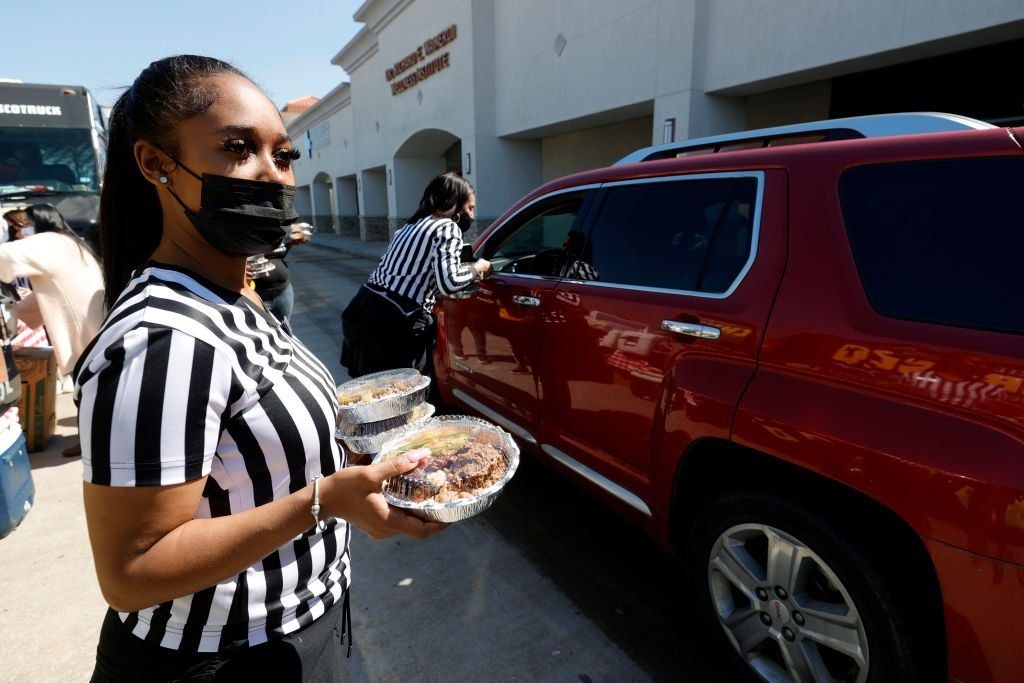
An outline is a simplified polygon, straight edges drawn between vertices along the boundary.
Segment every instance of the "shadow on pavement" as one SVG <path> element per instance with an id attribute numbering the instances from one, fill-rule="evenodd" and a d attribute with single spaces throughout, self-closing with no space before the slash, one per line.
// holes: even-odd
<path id="1" fill-rule="evenodd" d="M 55 435 L 47 445 L 47 450 L 30 453 L 29 458 L 32 470 L 69 465 L 81 468 L 81 456 L 67 457 L 62 456 L 62 450 L 72 444 L 77 438 L 77 432 L 69 435 Z"/>
<path id="2" fill-rule="evenodd" d="M 682 567 L 645 533 L 541 463 L 525 455 L 518 472 L 497 503 L 485 515 L 486 520 L 542 574 L 552 580 L 567 597 L 616 644 L 651 675 L 653 680 L 678 680 L 684 671 L 687 681 L 716 681 L 703 639 L 688 622 L 689 610 Z"/>

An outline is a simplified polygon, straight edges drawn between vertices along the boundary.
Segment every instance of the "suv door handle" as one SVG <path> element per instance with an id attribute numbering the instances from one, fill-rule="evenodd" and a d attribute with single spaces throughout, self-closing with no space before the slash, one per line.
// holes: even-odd
<path id="1" fill-rule="evenodd" d="M 698 338 L 702 339 L 715 340 L 719 339 L 721 332 L 719 328 L 699 324 L 679 322 L 680 321 L 664 320 L 661 326 L 664 331 Z"/>
<path id="2" fill-rule="evenodd" d="M 515 295 L 512 298 L 513 302 L 526 307 L 536 307 L 540 306 L 541 302 L 539 298 L 529 296 Z"/>

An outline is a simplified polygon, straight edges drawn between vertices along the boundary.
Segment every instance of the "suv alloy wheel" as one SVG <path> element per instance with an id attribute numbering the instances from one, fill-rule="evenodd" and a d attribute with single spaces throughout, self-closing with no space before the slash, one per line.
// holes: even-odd
<path id="1" fill-rule="evenodd" d="M 883 554 L 868 554 L 864 541 L 872 539 L 870 528 L 852 534 L 829 510 L 772 494 L 750 492 L 735 493 L 709 501 L 697 514 L 686 550 L 687 571 L 703 629 L 744 678 L 775 683 L 853 683 L 924 680 L 919 660 L 923 655 L 914 638 L 913 597 L 908 595 L 897 563 L 879 561 Z M 885 547 L 884 539 L 878 538 L 878 548 Z"/>
<path id="2" fill-rule="evenodd" d="M 812 550 L 799 540 L 777 528 L 761 524 L 741 524 L 722 532 L 712 548 L 708 563 L 709 590 L 721 625 L 736 650 L 752 668 L 768 680 L 865 682 L 869 668 L 869 656 L 864 625 L 848 592 L 831 568 Z"/>

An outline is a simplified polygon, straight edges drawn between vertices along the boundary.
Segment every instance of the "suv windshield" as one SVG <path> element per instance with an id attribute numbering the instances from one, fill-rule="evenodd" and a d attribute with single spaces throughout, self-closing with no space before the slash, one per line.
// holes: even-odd
<path id="1" fill-rule="evenodd" d="M 10 128 L 0 128 L 0 196 L 24 192 L 28 190 L 65 192 L 72 191 L 98 192 L 97 161 L 92 142 L 91 131 L 87 129 L 51 128 Z"/>

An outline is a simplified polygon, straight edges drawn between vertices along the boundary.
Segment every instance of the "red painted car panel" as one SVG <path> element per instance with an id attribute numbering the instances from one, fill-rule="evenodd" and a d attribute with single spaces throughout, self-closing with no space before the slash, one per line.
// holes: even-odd
<path id="1" fill-rule="evenodd" d="M 864 165 L 918 160 L 1020 155 L 1024 129 L 993 129 L 797 145 L 685 157 L 596 170 L 553 181 L 523 199 L 476 242 L 478 246 L 521 207 L 551 192 L 575 187 L 698 173 L 759 171 L 766 179 L 758 254 L 740 286 L 729 297 L 717 299 L 561 280 L 498 276 L 467 300 L 444 300 L 439 306 L 438 379 L 444 400 L 459 400 L 456 391 L 529 429 L 541 445 L 565 455 L 637 497 L 639 506 L 576 474 L 576 479 L 643 524 L 658 539 L 667 544 L 676 474 L 689 445 L 700 439 L 723 439 L 829 478 L 880 503 L 904 520 L 922 539 L 932 559 L 943 597 L 951 681 L 1014 681 L 1023 669 L 1018 634 L 1024 599 L 1024 353 L 1020 335 L 895 319 L 879 314 L 867 299 L 848 239 L 837 185 L 845 170 Z M 660 329 L 662 319 L 718 326 L 723 335 L 716 341 L 677 337 Z M 537 297 L 543 304 L 525 313 L 508 302 L 514 294 Z M 502 359 L 485 363 L 471 352 L 484 346 Z"/>
<path id="2" fill-rule="evenodd" d="M 1022 615 L 1024 611 L 1024 568 L 977 555 L 934 541 L 927 541 L 926 545 L 940 579 L 948 644 L 948 674 L 950 680 L 966 683 L 998 683 L 1019 681 L 1024 670 L 1024 652 L 1020 639 Z"/>
<path id="3" fill-rule="evenodd" d="M 681 455 L 695 438 L 714 436 L 727 439 L 735 408 L 756 367 L 756 361 L 769 310 L 785 264 L 787 232 L 787 185 L 785 172 L 773 170 L 766 173 L 757 253 L 752 266 L 731 296 L 716 298 L 673 292 L 640 291 L 627 287 L 597 287 L 584 282 L 563 281 L 551 299 L 544 331 L 545 364 L 542 379 L 543 394 L 540 430 L 543 443 L 553 446 L 643 498 L 655 516 L 667 519 L 674 475 Z M 709 325 L 723 331 L 718 340 L 697 339 L 664 331 L 660 325 L 667 320 Z"/>
<path id="4" fill-rule="evenodd" d="M 1010 561 L 1024 563 L 1024 528 L 1009 511 L 1024 490 L 1024 470 L 1017 465 L 1024 454 L 1024 407 L 1019 390 L 1024 377 L 1024 359 L 1019 336 L 893 319 L 875 313 L 864 294 L 845 232 L 835 189 L 836 178 L 850 166 L 905 159 L 874 140 L 870 145 L 841 144 L 831 155 L 816 154 L 791 170 L 792 185 L 800 187 L 801 199 L 792 203 L 789 262 L 765 339 L 758 373 L 741 405 L 734 434 L 736 441 L 801 463 L 868 494 L 899 513 L 923 536 Z M 936 146 L 915 150 L 914 159 L 951 157 L 954 150 Z M 992 520 L 992 510 L 974 512 L 977 505 L 1000 507 L 999 521 Z M 999 153 L 1021 154 L 1008 136 Z M 801 439 L 799 432 L 813 435 L 820 441 Z M 957 485 L 936 484 L 953 477 Z"/>
<path id="5" fill-rule="evenodd" d="M 511 274 L 497 274 L 479 283 L 455 305 L 447 307 L 445 314 L 445 351 L 450 370 L 450 388 L 463 390 L 528 430 L 534 430 L 538 415 L 538 381 L 533 369 L 540 367 L 542 315 L 557 281 L 524 278 Z M 517 302 L 515 297 L 526 297 L 540 301 L 538 307 L 529 307 Z"/>

